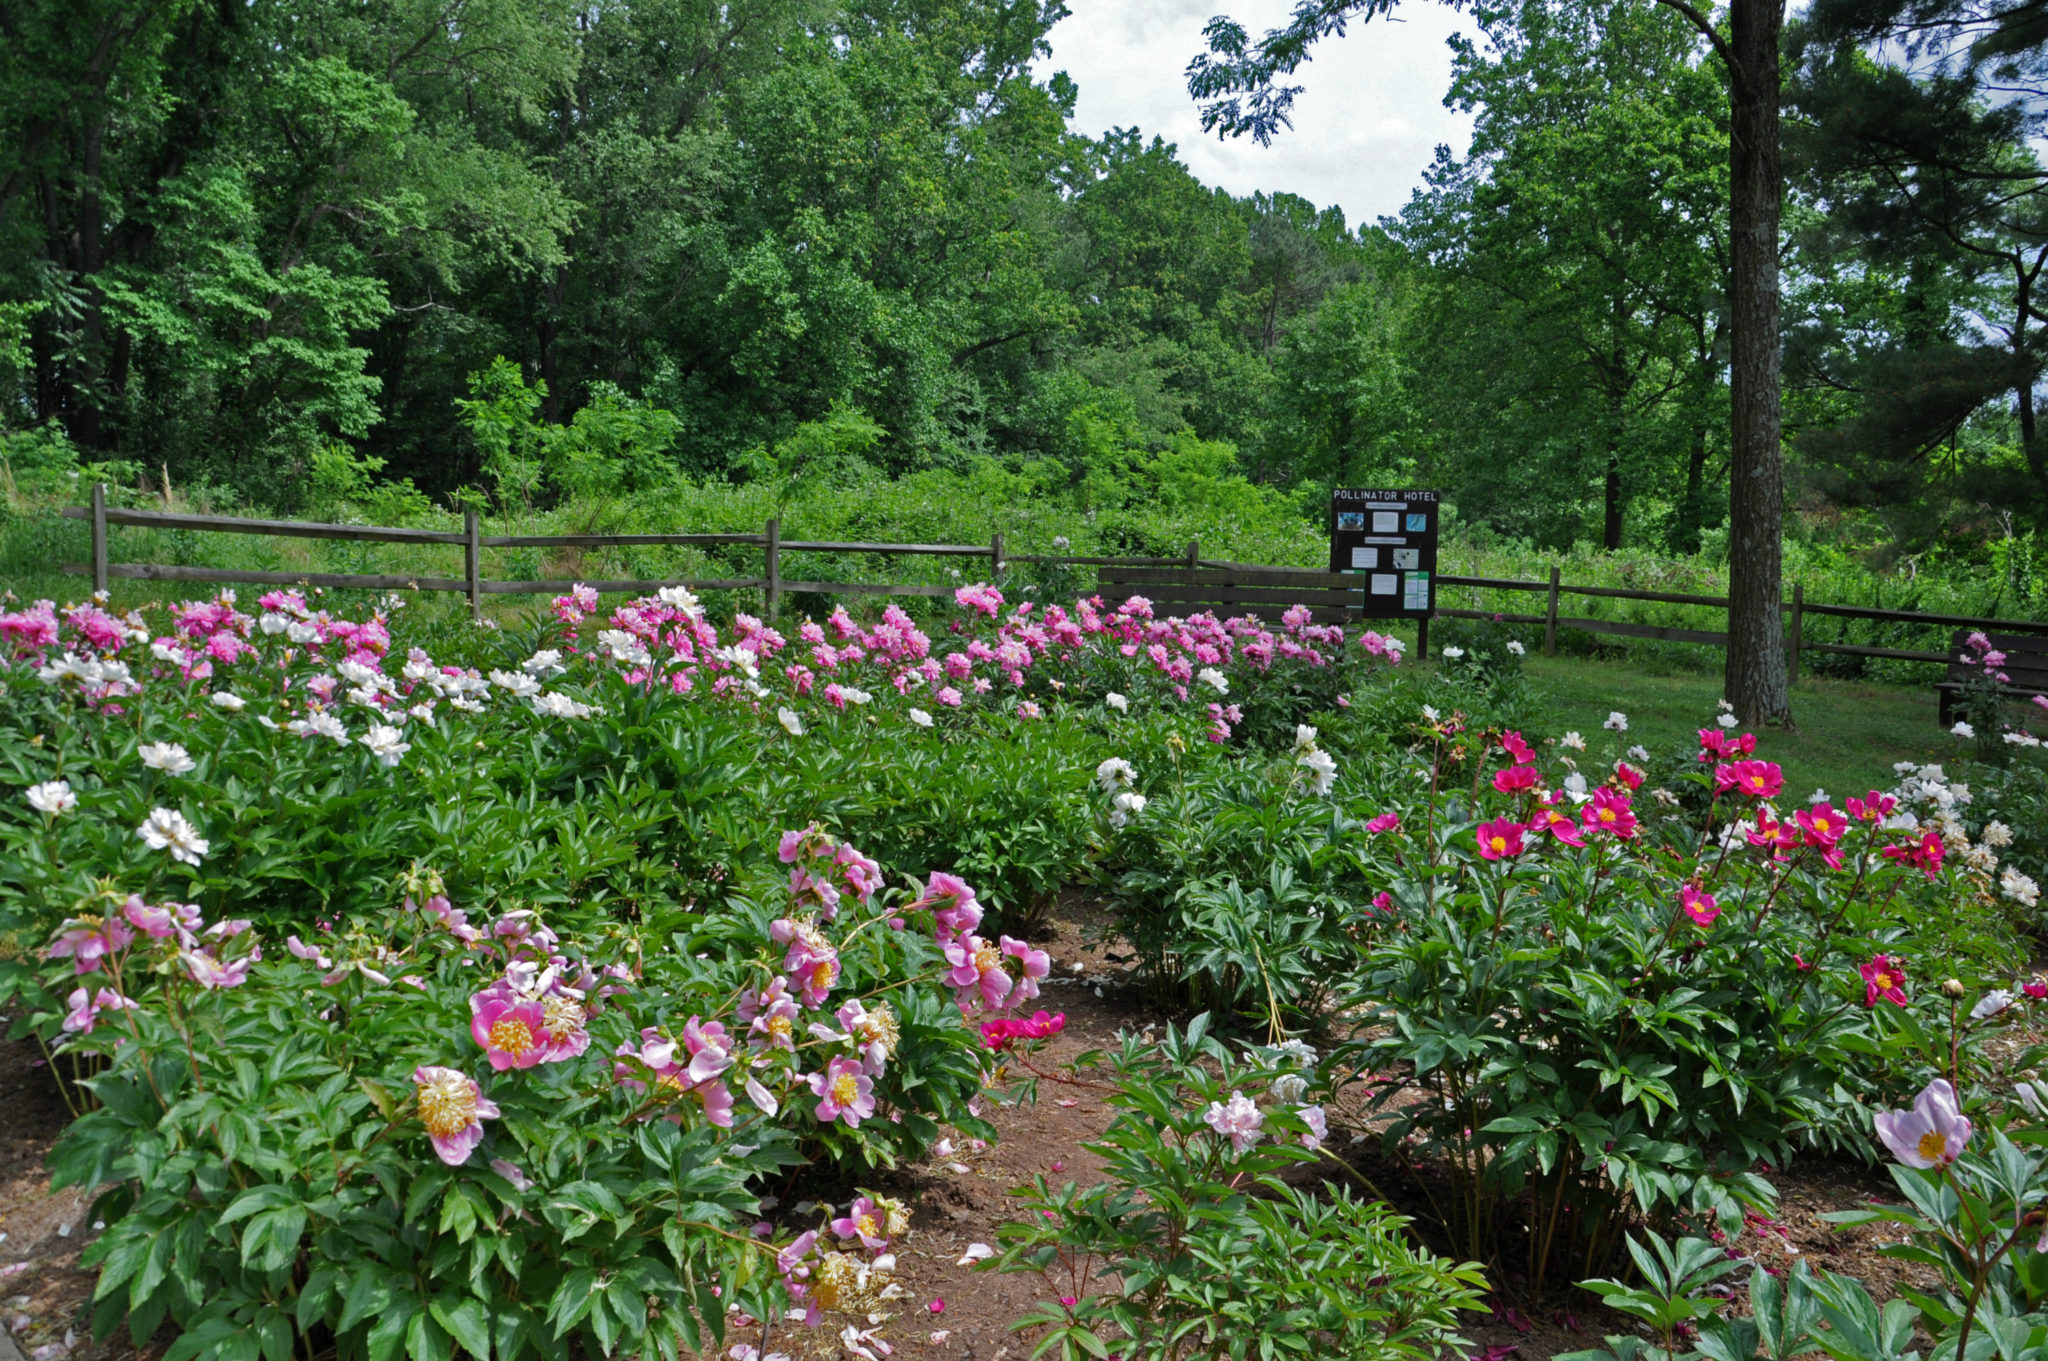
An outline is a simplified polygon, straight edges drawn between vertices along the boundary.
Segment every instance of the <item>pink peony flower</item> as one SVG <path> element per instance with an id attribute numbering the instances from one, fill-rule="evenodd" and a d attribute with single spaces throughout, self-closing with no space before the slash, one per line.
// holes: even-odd
<path id="1" fill-rule="evenodd" d="M 1532 765 L 1512 765 L 1496 772 L 1492 779 L 1493 788 L 1504 794 L 1516 794 L 1534 790 L 1538 783 L 1538 773 Z"/>
<path id="2" fill-rule="evenodd" d="M 1903 991 L 1905 976 L 1902 964 L 1890 955 L 1878 954 L 1858 970 L 1866 984 L 1866 1007 L 1874 1007 L 1880 998 L 1902 1007 L 1909 1002 Z"/>
<path id="3" fill-rule="evenodd" d="M 484 1098 L 478 1083 L 460 1071 L 442 1066 L 420 1065 L 413 1074 L 420 1118 L 440 1159 L 450 1167 L 464 1164 L 483 1136 L 481 1119 L 499 1117 L 499 1107 Z"/>
<path id="4" fill-rule="evenodd" d="M 850 1128 L 857 1128 L 863 1119 L 872 1117 L 875 1110 L 872 1080 L 864 1073 L 858 1060 L 843 1056 L 831 1060 L 824 1072 L 804 1077 L 814 1095 L 820 1098 L 815 1112 L 821 1124 L 841 1120 Z"/>
<path id="5" fill-rule="evenodd" d="M 1020 1000 L 1034 1000 L 1039 994 L 1038 980 L 1045 978 L 1050 971 L 1050 958 L 1045 951 L 1034 949 L 1024 942 L 1003 935 L 1000 939 L 1000 948 L 1003 954 L 1018 961 L 1020 975 L 1015 986 L 1016 998 Z"/>
<path id="6" fill-rule="evenodd" d="M 1401 823 L 1398 813 L 1388 812 L 1379 815 L 1368 821 L 1366 825 L 1368 831 L 1376 834 L 1383 833 L 1397 829 Z"/>
<path id="7" fill-rule="evenodd" d="M 1013 983 L 1003 964 L 1003 948 L 974 934 L 955 939 L 944 947 L 945 959 L 952 967 L 946 979 L 955 989 L 960 1004 L 964 1009 L 972 1003 L 977 992 L 982 1003 L 990 1007 L 1000 1006 L 1011 990 Z"/>
<path id="8" fill-rule="evenodd" d="M 1477 831 L 1478 850 L 1482 858 L 1489 860 L 1518 857 L 1525 849 L 1523 825 L 1511 819 L 1501 818 L 1480 825 Z"/>
<path id="9" fill-rule="evenodd" d="M 45 954 L 48 959 L 72 957 L 76 976 L 97 971 L 104 956 L 120 951 L 133 942 L 134 934 L 121 919 L 111 917 L 103 920 L 73 919 L 65 923 Z"/>
<path id="10" fill-rule="evenodd" d="M 542 1062 L 550 1044 L 542 1004 L 536 999 L 523 999 L 495 987 L 471 996 L 473 1039 L 485 1050 L 494 1071 L 530 1068 Z"/>
<path id="11" fill-rule="evenodd" d="M 179 957 L 192 980 L 209 989 L 236 988 L 246 981 L 250 967 L 261 958 L 260 948 L 255 948 L 246 956 L 230 962 L 223 962 L 211 953 L 195 951 L 181 951 Z"/>
<path id="12" fill-rule="evenodd" d="M 1769 798 L 1779 793 L 1783 787 L 1783 772 L 1775 762 L 1744 760 L 1717 766 L 1716 771 L 1717 792 L 1725 792 L 1732 789 L 1742 794 L 1758 798 Z"/>
<path id="13" fill-rule="evenodd" d="M 1881 856 L 1900 863 L 1920 868 L 1928 879 L 1938 877 L 1945 854 L 1945 845 L 1939 834 L 1928 830 L 1917 846 L 1888 846 L 1882 849 Z"/>
<path id="14" fill-rule="evenodd" d="M 858 1239 L 869 1252 L 881 1252 L 887 1248 L 886 1215 L 868 1195 L 861 1195 L 853 1203 L 846 1216 L 831 1221 L 830 1227 L 835 1235 L 844 1240 Z"/>
<path id="15" fill-rule="evenodd" d="M 1241 1092 L 1233 1092 L 1228 1103 L 1212 1102 L 1202 1118 L 1220 1136 L 1229 1137 L 1234 1151 L 1241 1152 L 1259 1142 L 1263 1128 L 1264 1116 L 1255 1103 Z"/>
<path id="16" fill-rule="evenodd" d="M 1917 1096 L 1910 1111 L 1884 1111 L 1874 1117 L 1876 1132 L 1897 1159 L 1910 1167 L 1925 1169 L 1953 1162 L 1963 1150 L 1972 1134 L 1972 1122 L 1961 1113 L 1956 1091 L 1946 1078 L 1936 1078 Z"/>
<path id="17" fill-rule="evenodd" d="M 1709 927 L 1714 923 L 1720 913 L 1715 897 L 1694 883 L 1689 882 L 1681 886 L 1679 895 L 1682 908 L 1688 917 L 1698 926 Z"/>
<path id="18" fill-rule="evenodd" d="M 1632 811 L 1630 797 L 1625 793 L 1603 785 L 1594 791 L 1591 801 L 1582 814 L 1582 821 L 1589 830 L 1607 832 L 1623 840 L 1633 839 L 1637 832 L 1637 819 Z"/>
<path id="19" fill-rule="evenodd" d="M 132 926 L 153 938 L 164 939 L 182 932 L 188 936 L 198 931 L 202 920 L 200 910 L 196 905 L 171 903 L 153 907 L 145 903 L 140 895 L 130 895 L 122 910 L 122 915 Z"/>
<path id="20" fill-rule="evenodd" d="M 89 998 L 87 988 L 81 987 L 72 992 L 66 1000 L 71 1010 L 61 1025 L 64 1031 L 81 1034 L 90 1034 L 94 1028 L 99 1012 L 106 1010 L 139 1010 L 139 1004 L 123 996 L 112 988 L 101 988 Z"/>

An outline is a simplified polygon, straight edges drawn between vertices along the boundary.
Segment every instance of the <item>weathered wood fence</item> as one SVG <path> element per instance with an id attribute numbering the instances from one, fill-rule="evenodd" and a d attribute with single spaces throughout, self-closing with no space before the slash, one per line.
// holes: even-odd
<path id="1" fill-rule="evenodd" d="M 1318 622 L 1357 622 L 1360 593 L 1356 575 L 1202 559 L 1197 541 L 1175 557 L 1109 557 L 1051 554 L 1009 554 L 1000 531 L 985 546 L 787 540 L 777 519 L 768 519 L 759 533 L 484 535 L 476 512 L 466 512 L 462 531 L 449 531 L 269 520 L 109 507 L 103 486 L 94 486 L 90 506 L 66 508 L 62 514 L 91 522 L 91 563 L 62 565 L 64 571 L 91 576 L 95 590 L 105 590 L 110 578 L 379 590 L 410 589 L 464 593 L 474 615 L 481 615 L 484 596 L 499 594 L 560 594 L 576 583 L 568 580 L 495 580 L 482 577 L 483 549 L 652 546 L 748 546 L 763 551 L 760 576 L 584 581 L 599 592 L 644 594 L 674 584 L 702 590 L 759 590 L 771 614 L 787 593 L 938 597 L 952 594 L 952 585 L 794 580 L 786 574 L 784 555 L 817 553 L 955 557 L 987 560 L 992 578 L 1012 564 L 1094 566 L 1101 589 L 1139 594 L 1180 611 L 1207 608 L 1271 618 L 1292 605 L 1307 605 Z M 396 574 L 288 572 L 109 562 L 109 526 L 461 547 L 464 573 L 458 578 Z M 1439 574 L 1438 616 L 1542 625 L 1544 653 L 1555 654 L 1559 629 L 1725 648 L 1726 630 L 1679 628 L 1563 613 L 1564 597 L 1644 602 L 1727 610 L 1727 597 L 1565 584 L 1554 566 L 1546 581 Z M 1807 616 L 2048 635 L 2048 622 L 1994 619 L 1806 601 L 1797 583 L 1784 609 L 1789 667 L 1796 677 L 1803 653 L 1829 653 L 1940 664 L 1951 660 L 1945 651 L 1882 647 L 1807 639 Z M 1505 612 L 1445 605 L 1443 595 L 1466 589 L 1541 594 L 1542 612 Z"/>

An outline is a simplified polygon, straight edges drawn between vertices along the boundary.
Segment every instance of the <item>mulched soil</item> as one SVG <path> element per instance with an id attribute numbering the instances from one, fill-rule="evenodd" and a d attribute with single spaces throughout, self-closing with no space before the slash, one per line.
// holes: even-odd
<path id="1" fill-rule="evenodd" d="M 909 1293 L 876 1332 L 902 1357 L 1013 1361 L 1029 1356 L 1033 1342 L 1007 1325 L 1034 1303 L 1059 1293 L 1032 1276 L 982 1273 L 956 1263 L 971 1243 L 997 1244 L 997 1227 L 1016 1212 L 1011 1191 L 1038 1177 L 1091 1184 L 1103 1175 L 1103 1162 L 1080 1146 L 1106 1129 L 1112 1113 L 1091 1089 L 1040 1082 L 1036 1103 L 983 1105 L 1000 1138 L 983 1149 L 957 1138 L 954 1152 L 868 1179 L 865 1188 L 903 1198 L 913 1207 L 912 1231 L 896 1240 L 897 1278 Z M 0 1043 L 0 1323 L 31 1361 L 136 1361 L 161 1354 L 168 1330 L 139 1352 L 123 1336 L 91 1345 L 87 1321 L 94 1275 L 77 1267 L 80 1250 L 93 1238 L 89 1199 L 75 1191 L 51 1192 L 44 1159 L 69 1119 L 56 1078 L 32 1042 Z M 1780 1220 L 1743 1239 L 1743 1248 L 1764 1266 L 1783 1269 L 1802 1256 L 1815 1268 L 1858 1275 L 1882 1301 L 1905 1279 L 1899 1263 L 1876 1255 L 1881 1227 L 1836 1230 L 1818 1216 L 1896 1195 L 1883 1170 L 1851 1162 L 1808 1160 L 1772 1177 L 1781 1192 Z M 1141 1030 L 1184 1019 L 1151 1009 L 1129 970 L 1083 939 L 1090 911 L 1074 902 L 1062 906 L 1038 941 L 1057 961 L 1043 1003 L 1068 1015 L 1065 1031 L 1039 1048 L 1037 1067 L 1057 1071 L 1084 1051 L 1111 1047 L 1119 1030 Z M 1511 1280 L 1494 1313 L 1469 1319 L 1466 1334 L 1490 1361 L 1536 1361 L 1601 1344 L 1602 1335 L 1636 1327 L 1581 1291 L 1553 1292 L 1539 1303 L 1518 1298 Z M 1379 1156 L 1377 1138 L 1351 1142 L 1362 1126 L 1333 1113 L 1331 1147 L 1344 1153 L 1405 1212 L 1416 1213 L 1426 1200 Z M 810 1186 L 800 1177 L 768 1217 L 792 1229 L 816 1226 L 821 1213 L 805 1196 L 847 1202 L 855 1188 Z M 814 1333 L 778 1327 L 773 1346 L 801 1357 L 841 1357 L 836 1321 Z"/>

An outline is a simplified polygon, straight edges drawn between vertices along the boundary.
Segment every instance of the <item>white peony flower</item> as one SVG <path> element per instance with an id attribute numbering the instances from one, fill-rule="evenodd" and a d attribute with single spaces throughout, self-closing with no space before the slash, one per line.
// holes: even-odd
<path id="1" fill-rule="evenodd" d="M 1979 1021 L 1994 1017 L 2002 1013 L 2014 1003 L 2015 996 L 2012 992 L 2002 989 L 1994 989 L 1985 995 L 1970 1011 L 1970 1020 Z"/>
<path id="2" fill-rule="evenodd" d="M 1951 734 L 1957 737 L 1967 739 L 1974 738 L 1975 734 L 1974 729 L 1971 724 L 1966 721 L 1958 721 L 1950 729 Z"/>
<path id="3" fill-rule="evenodd" d="M 1577 751 L 1586 751 L 1586 744 L 1581 734 L 1575 731 L 1568 731 L 1559 740 L 1560 746 Z"/>
<path id="4" fill-rule="evenodd" d="M 410 748 L 410 744 L 402 740 L 400 729 L 389 725 L 372 723 L 365 734 L 357 740 L 375 755 L 384 767 L 395 767 Z"/>
<path id="5" fill-rule="evenodd" d="M 77 807 L 77 798 L 67 781 L 59 779 L 30 786 L 25 792 L 26 799 L 35 810 L 46 815 L 55 816 L 71 811 Z"/>
<path id="6" fill-rule="evenodd" d="M 155 807 L 136 833 L 152 849 L 169 851 L 173 859 L 196 867 L 208 851 L 210 843 L 197 835 L 197 829 L 178 811 Z"/>
<path id="7" fill-rule="evenodd" d="M 1270 1087 L 1271 1094 L 1278 1101 L 1290 1105 L 1299 1103 L 1307 1090 L 1307 1081 L 1303 1076 L 1293 1073 L 1285 1073 L 1275 1078 Z"/>
<path id="8" fill-rule="evenodd" d="M 318 711 L 305 718 L 292 721 L 286 724 L 286 730 L 303 738 L 318 736 L 327 737 L 339 744 L 345 744 L 349 739 L 344 725 L 332 715 L 324 711 Z"/>
<path id="9" fill-rule="evenodd" d="M 777 712 L 777 718 L 780 725 L 792 736 L 803 736 L 804 728 L 800 715 L 795 711 L 787 707 L 780 707 Z"/>
<path id="10" fill-rule="evenodd" d="M 2001 890 L 2009 897 L 2027 907 L 2035 907 L 2039 898 L 2039 887 L 2032 878 L 2012 867 L 2006 867 L 2000 879 Z"/>
<path id="11" fill-rule="evenodd" d="M 144 743 L 138 747 L 137 754 L 146 767 L 174 775 L 188 773 L 197 766 L 181 743 Z"/>
<path id="12" fill-rule="evenodd" d="M 1639 764 L 1646 764 L 1650 759 L 1650 754 L 1646 747 L 1639 744 L 1629 748 L 1626 753 L 1629 758 Z"/>
<path id="13" fill-rule="evenodd" d="M 1127 789 L 1135 786 L 1136 772 L 1132 764 L 1123 758 L 1111 757 L 1100 763 L 1097 768 L 1095 778 L 1100 788 L 1106 793 L 1113 793 L 1120 789 Z"/>
<path id="14" fill-rule="evenodd" d="M 1994 820 L 1985 825 L 1980 834 L 1980 839 L 1984 844 L 1996 847 L 2010 846 L 2013 840 L 2013 834 L 2010 828 L 2000 821 Z"/>
<path id="15" fill-rule="evenodd" d="M 702 613 L 699 600 L 688 588 L 681 585 L 663 588 L 656 594 L 662 603 L 678 610 L 687 618 L 694 620 L 700 617 Z"/>
<path id="16" fill-rule="evenodd" d="M 562 655 L 559 650 L 548 649 L 537 652 L 521 665 L 521 669 L 537 677 L 543 677 L 561 674 L 567 669 L 562 665 Z"/>
<path id="17" fill-rule="evenodd" d="M 1229 683 L 1226 677 L 1219 671 L 1213 667 L 1203 669 L 1197 673 L 1196 680 L 1209 686 L 1220 695 L 1227 695 L 1229 691 Z"/>
<path id="18" fill-rule="evenodd" d="M 912 706 L 907 712 L 907 716 L 910 722 L 919 727 L 928 729 L 934 726 L 933 717 L 923 709 Z"/>
<path id="19" fill-rule="evenodd" d="M 1618 733 L 1628 731 L 1628 717 L 1622 711 L 1611 711 L 1603 725 L 1604 729 Z"/>
<path id="20" fill-rule="evenodd" d="M 1329 754 L 1318 749 L 1312 749 L 1301 754 L 1297 759 L 1297 764 L 1310 772 L 1312 779 L 1314 792 L 1319 795 L 1325 795 L 1329 793 L 1337 777 L 1337 769 L 1335 761 Z"/>
<path id="21" fill-rule="evenodd" d="M 1317 745 L 1319 734 L 1317 727 L 1305 724 L 1298 724 L 1295 736 L 1295 750 L 1300 751 L 1314 749 Z"/>
<path id="22" fill-rule="evenodd" d="M 1562 788 L 1576 801 L 1583 802 L 1590 797 L 1587 778 L 1582 772 L 1572 771 L 1567 774 L 1562 782 Z"/>
<path id="23" fill-rule="evenodd" d="M 543 688 L 539 680 L 524 672 L 509 672 L 494 668 L 489 674 L 490 682 L 517 697 L 527 698 L 540 693 Z"/>
<path id="24" fill-rule="evenodd" d="M 593 707 L 579 702 L 563 694 L 550 692 L 531 697 L 530 702 L 536 711 L 552 716 L 576 719 L 588 718 L 596 711 Z"/>
<path id="25" fill-rule="evenodd" d="M 1739 720 L 1733 713 L 1723 712 L 1715 720 L 1718 725 L 1724 729 L 1731 729 L 1738 726 Z"/>
<path id="26" fill-rule="evenodd" d="M 1443 647 L 1441 655 L 1444 659 L 1452 661 L 1462 659 L 1466 654 L 1463 648 L 1452 645 Z"/>
<path id="27" fill-rule="evenodd" d="M 1526 647 L 1520 641 L 1511 639 L 1506 642 L 1505 647 L 1508 652 L 1518 657 L 1526 656 Z"/>
<path id="28" fill-rule="evenodd" d="M 1105 697 L 1104 703 L 1110 708 L 1120 713 L 1129 711 L 1129 699 L 1119 692 L 1109 692 Z"/>
<path id="29" fill-rule="evenodd" d="M 246 708 L 246 700 L 231 691 L 216 691 L 209 696 L 210 704 L 230 712 L 238 712 Z"/>
<path id="30" fill-rule="evenodd" d="M 1133 791 L 1126 790 L 1118 793 L 1114 796 L 1108 820 L 1111 827 L 1122 828 L 1143 811 L 1148 801 L 1144 796 Z"/>

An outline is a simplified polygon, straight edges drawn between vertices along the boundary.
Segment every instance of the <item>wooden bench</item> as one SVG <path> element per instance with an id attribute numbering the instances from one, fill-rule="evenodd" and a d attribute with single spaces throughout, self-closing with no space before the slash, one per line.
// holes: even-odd
<path id="1" fill-rule="evenodd" d="M 2048 637 L 1994 632 L 1986 634 L 1993 649 L 2005 654 L 2005 663 L 1997 669 L 2010 679 L 2003 689 L 2008 698 L 2026 700 L 2048 694 Z M 1953 725 L 1955 703 L 1966 686 L 1981 675 L 1982 667 L 1966 660 L 1971 654 L 1965 642 L 1974 630 L 1959 627 L 1953 634 L 1949 650 L 1949 663 L 1946 678 L 1937 684 L 1940 723 L 1945 728 Z"/>

